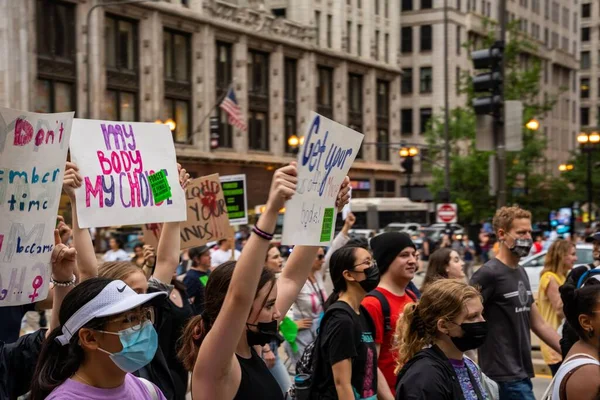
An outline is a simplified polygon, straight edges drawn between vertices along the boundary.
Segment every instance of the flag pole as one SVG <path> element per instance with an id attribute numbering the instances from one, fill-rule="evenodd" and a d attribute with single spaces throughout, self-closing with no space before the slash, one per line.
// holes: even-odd
<path id="1" fill-rule="evenodd" d="M 196 136 L 196 134 L 202 132 L 202 127 L 207 118 L 211 116 L 212 112 L 220 105 L 228 94 L 231 89 L 233 89 L 233 83 L 234 85 L 233 81 L 228 87 L 226 90 L 223 95 L 219 96 L 219 97 L 212 106 L 208 113 L 204 116 L 199 125 L 200 127 L 199 131 L 190 136 L 190 137 L 186 143 L 187 144 L 192 144 L 193 141 Z"/>

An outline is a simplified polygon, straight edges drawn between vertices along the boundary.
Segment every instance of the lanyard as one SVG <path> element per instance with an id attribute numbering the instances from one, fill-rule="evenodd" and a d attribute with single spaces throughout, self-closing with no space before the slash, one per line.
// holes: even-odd
<path id="1" fill-rule="evenodd" d="M 470 380 L 474 390 L 476 393 L 478 399 L 481 400 L 486 400 L 488 396 L 483 396 L 480 389 L 479 385 L 471 370 L 468 365 L 467 361 L 463 361 L 465 362 L 465 366 L 467 370 Z"/>

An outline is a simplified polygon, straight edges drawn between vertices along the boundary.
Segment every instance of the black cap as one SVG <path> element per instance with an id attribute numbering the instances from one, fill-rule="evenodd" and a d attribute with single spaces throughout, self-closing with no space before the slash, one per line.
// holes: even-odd
<path id="1" fill-rule="evenodd" d="M 586 242 L 590 243 L 596 241 L 600 241 L 600 231 L 598 231 L 594 233 L 586 238 Z"/>
<path id="2" fill-rule="evenodd" d="M 191 260 L 195 257 L 199 257 L 210 250 L 209 246 L 203 245 L 201 246 L 195 247 L 188 250 L 188 254 Z"/>
<path id="3" fill-rule="evenodd" d="M 386 272 L 393 261 L 401 251 L 408 247 L 413 247 L 416 251 L 416 247 L 409 235 L 403 232 L 388 232 L 377 235 L 370 240 L 370 245 L 373 252 L 373 255 L 378 265 L 381 275 L 382 275 Z"/>

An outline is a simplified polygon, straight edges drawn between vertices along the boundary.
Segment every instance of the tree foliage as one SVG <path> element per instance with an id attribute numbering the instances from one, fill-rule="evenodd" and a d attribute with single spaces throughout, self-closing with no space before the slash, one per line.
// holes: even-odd
<path id="1" fill-rule="evenodd" d="M 537 46 L 518 30 L 518 21 L 514 21 L 506 28 L 509 39 L 505 47 L 504 57 L 505 67 L 505 100 L 521 100 L 524 106 L 523 121 L 523 149 L 518 152 L 507 153 L 507 171 L 506 176 L 508 204 L 518 204 L 532 211 L 534 215 L 534 220 L 546 220 L 551 210 L 569 204 L 569 191 L 565 178 L 555 178 L 549 169 L 545 153 L 547 142 L 542 130 L 530 131 L 524 125 L 534 117 L 543 122 L 544 116 L 553 108 L 560 93 L 555 93 L 547 98 L 539 99 L 542 64 L 537 54 Z M 449 129 L 451 152 L 450 163 L 451 201 L 459 204 L 459 217 L 462 223 L 475 223 L 494 214 L 496 199 L 489 192 L 489 158 L 492 153 L 475 150 L 476 118 L 470 103 L 473 97 L 472 78 L 468 72 L 464 72 L 459 83 L 460 93 L 466 93 L 468 98 L 467 106 L 455 108 L 450 113 Z M 426 135 L 432 159 L 440 159 L 442 155 L 440 144 L 444 142 L 444 123 L 442 115 L 436 115 L 430 122 Z M 437 194 L 444 188 L 444 169 L 434 163 L 433 180 L 429 190 Z M 489 48 L 494 42 L 495 23 L 486 20 L 487 34 L 479 48 Z M 463 46 L 469 50 L 476 50 L 474 42 L 468 42 Z"/>

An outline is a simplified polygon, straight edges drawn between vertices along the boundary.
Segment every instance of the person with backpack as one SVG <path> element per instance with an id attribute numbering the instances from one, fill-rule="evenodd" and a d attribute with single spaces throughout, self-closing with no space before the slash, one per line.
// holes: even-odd
<path id="1" fill-rule="evenodd" d="M 396 356 L 393 347 L 393 334 L 400 315 L 407 304 L 418 301 L 416 295 L 407 287 L 413 278 L 417 269 L 418 255 L 415 245 L 406 233 L 396 232 L 390 232 L 378 235 L 371 239 L 370 244 L 381 275 L 381 280 L 375 290 L 369 292 L 362 302 L 375 325 L 374 339 L 377 350 L 380 380 L 387 382 L 387 385 L 380 384 L 379 397 L 385 399 L 393 399 L 396 379 L 394 372 L 396 360 Z"/>
<path id="2" fill-rule="evenodd" d="M 397 336 L 396 350 L 399 356 L 396 369 L 398 374 L 395 396 L 397 400 L 427 399 L 436 400 L 489 400 L 497 398 L 497 385 L 482 374 L 477 365 L 469 358 L 464 355 L 465 351 L 476 349 L 485 341 L 488 330 L 487 323 L 483 316 L 482 298 L 478 290 L 463 281 L 444 279 L 431 283 L 424 292 L 420 302 L 406 306 L 401 319 L 396 328 Z"/>
<path id="3" fill-rule="evenodd" d="M 560 288 L 561 298 L 563 302 L 563 310 L 567 320 L 577 333 L 579 339 L 571 348 L 562 364 L 558 370 L 543 399 L 562 400 L 572 399 L 583 400 L 590 400 L 597 399 L 600 392 L 600 363 L 599 358 L 600 334 L 600 275 L 597 270 L 593 270 L 581 277 L 578 283 L 568 282 Z"/>
<path id="4" fill-rule="evenodd" d="M 369 251 L 361 247 L 345 246 L 332 254 L 330 261 L 330 272 L 335 291 L 326 302 L 326 311 L 321 323 L 318 335 L 312 350 L 312 363 L 313 367 L 309 399 L 360 399 L 377 400 L 378 388 L 377 354 L 373 336 L 374 330 L 373 323 L 368 313 L 361 303 L 366 294 L 375 288 L 379 282 L 379 271 L 376 263 Z"/>

